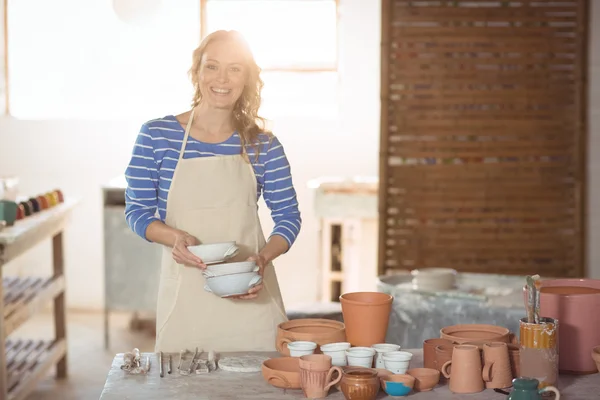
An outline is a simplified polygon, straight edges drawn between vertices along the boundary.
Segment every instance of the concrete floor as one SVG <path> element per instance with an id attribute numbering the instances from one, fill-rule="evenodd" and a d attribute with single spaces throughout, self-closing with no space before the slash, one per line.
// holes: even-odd
<path id="1" fill-rule="evenodd" d="M 154 343 L 154 336 L 150 333 L 143 331 L 133 331 L 129 329 L 130 314 L 111 314 L 110 325 L 110 350 L 104 350 L 104 336 L 103 313 L 92 313 L 70 312 L 67 317 L 68 353 L 68 376 L 67 380 L 55 381 L 53 368 L 46 379 L 40 382 L 33 392 L 28 396 L 26 400 L 79 400 L 98 399 L 102 391 L 108 371 L 115 353 L 126 352 L 137 346 L 141 351 L 153 351 Z M 51 313 L 40 313 L 27 322 L 15 332 L 11 334 L 11 338 L 23 336 L 28 338 L 45 339 L 53 336 L 53 319 Z"/>

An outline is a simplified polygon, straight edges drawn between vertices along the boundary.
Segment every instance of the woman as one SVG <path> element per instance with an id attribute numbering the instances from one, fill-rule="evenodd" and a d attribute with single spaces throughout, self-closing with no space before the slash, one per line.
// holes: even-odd
<path id="1" fill-rule="evenodd" d="M 289 165 L 282 146 L 276 137 L 261 130 L 257 125 L 262 85 L 259 75 L 260 71 L 249 48 L 241 36 L 233 31 L 218 31 L 207 36 L 193 54 L 193 63 L 190 73 L 195 92 L 191 110 L 176 116 L 167 116 L 144 124 L 137 138 L 126 174 L 128 185 L 126 191 L 126 219 L 132 230 L 145 239 L 163 245 L 163 252 L 158 298 L 156 328 L 156 351 L 173 352 L 196 348 L 219 351 L 275 351 L 276 326 L 287 319 L 276 275 L 272 261 L 290 248 L 299 233 L 301 220 Z M 202 289 L 205 282 L 201 272 L 207 266 L 189 251 L 186 246 L 236 240 L 241 250 L 234 260 L 255 259 L 264 280 L 246 295 L 224 300 Z M 257 200 L 262 192 L 276 226 L 267 242 L 263 235 L 257 211 Z"/>

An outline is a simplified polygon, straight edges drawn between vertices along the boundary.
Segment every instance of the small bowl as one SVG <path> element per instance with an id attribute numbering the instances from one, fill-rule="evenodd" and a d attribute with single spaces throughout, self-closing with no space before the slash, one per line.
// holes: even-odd
<path id="1" fill-rule="evenodd" d="M 349 366 L 357 366 L 367 368 L 371 368 L 373 364 L 374 357 L 377 352 L 372 348 L 358 346 L 360 347 L 351 347 L 345 351 L 347 360 Z"/>
<path id="2" fill-rule="evenodd" d="M 600 373 L 600 345 L 595 347 L 592 350 L 592 358 L 595 362 L 599 373 Z"/>
<path id="3" fill-rule="evenodd" d="M 222 275 L 206 278 L 206 284 L 204 287 L 205 291 L 211 292 L 220 297 L 228 297 L 247 294 L 249 289 L 258 284 L 262 281 L 262 277 L 256 272 L 248 272 L 244 273 Z"/>
<path id="4" fill-rule="evenodd" d="M 440 291 L 453 289 L 455 286 L 457 272 L 455 269 L 447 268 L 424 268 L 420 269 L 411 270 L 411 275 L 413 276 L 412 285 L 414 290 L 433 291 Z"/>
<path id="5" fill-rule="evenodd" d="M 273 386 L 283 389 L 301 389 L 301 376 L 299 364 L 299 359 L 294 357 L 278 357 L 265 360 L 262 365 L 262 374 L 264 379 Z"/>
<path id="6" fill-rule="evenodd" d="M 254 261 L 242 261 L 244 262 L 222 263 L 223 264 L 208 265 L 205 271 L 202 272 L 205 277 L 211 277 L 231 274 L 251 272 L 258 272 L 259 268 Z"/>
<path id="7" fill-rule="evenodd" d="M 190 246 L 188 248 L 192 253 L 202 259 L 205 264 L 211 264 L 223 262 L 237 254 L 239 250 L 235 241 L 224 242 L 212 243 Z"/>
<path id="8" fill-rule="evenodd" d="M 306 355 L 314 354 L 315 350 L 317 346 L 317 343 L 309 341 L 294 341 L 287 344 L 289 350 L 292 357 L 300 357 Z"/>
<path id="9" fill-rule="evenodd" d="M 347 365 L 346 350 L 351 347 L 351 343 L 347 342 L 338 342 L 334 343 L 330 343 L 326 344 L 320 346 L 320 351 L 324 354 L 328 355 L 332 357 L 332 366 L 338 366 L 343 367 Z"/>
<path id="10" fill-rule="evenodd" d="M 440 378 L 440 371 L 435 369 L 429 368 L 415 368 L 407 370 L 407 374 L 415 377 L 414 390 L 423 392 L 432 390 L 439 382 Z"/>
<path id="11" fill-rule="evenodd" d="M 413 376 L 405 374 L 395 374 L 386 376 L 380 378 L 383 390 L 390 396 L 405 396 L 411 392 L 414 386 L 416 380 Z"/>

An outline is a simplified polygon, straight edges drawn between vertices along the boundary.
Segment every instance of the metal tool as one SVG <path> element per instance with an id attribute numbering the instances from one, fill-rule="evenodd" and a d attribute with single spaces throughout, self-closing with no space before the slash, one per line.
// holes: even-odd
<path id="1" fill-rule="evenodd" d="M 171 354 L 169 354 L 168 357 L 168 366 L 167 370 L 168 374 L 171 374 L 172 372 L 172 365 Z"/>
<path id="2" fill-rule="evenodd" d="M 190 364 L 189 371 L 188 369 L 188 374 L 190 374 L 195 370 L 196 364 L 197 363 L 196 358 L 198 355 L 198 347 L 196 347 L 194 355 Z"/>
<path id="3" fill-rule="evenodd" d="M 163 359 L 163 354 L 161 350 L 159 353 L 159 366 L 160 376 L 161 378 L 164 377 Z"/>
<path id="4" fill-rule="evenodd" d="M 180 353 L 179 357 L 179 361 L 177 369 L 179 371 L 181 370 L 181 366 L 183 358 L 184 350 L 181 350 Z"/>

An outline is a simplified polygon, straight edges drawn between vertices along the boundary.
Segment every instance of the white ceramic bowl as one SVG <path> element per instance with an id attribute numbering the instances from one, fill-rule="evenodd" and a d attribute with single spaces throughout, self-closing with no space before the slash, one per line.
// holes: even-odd
<path id="1" fill-rule="evenodd" d="M 230 296 L 247 294 L 248 290 L 262 281 L 262 277 L 256 272 L 245 272 L 247 273 L 242 273 L 222 275 L 206 278 L 206 284 L 204 287 L 205 291 L 211 292 L 220 297 L 228 297 Z"/>
<path id="2" fill-rule="evenodd" d="M 313 354 L 317 346 L 317 343 L 309 341 L 295 341 L 287 344 L 287 346 L 290 352 L 290 357 L 300 357 L 304 355 L 308 355 Z"/>
<path id="3" fill-rule="evenodd" d="M 385 368 L 395 374 L 405 374 L 409 367 L 410 362 L 413 356 L 412 353 L 404 351 L 393 351 L 381 354 L 384 362 Z"/>
<path id="4" fill-rule="evenodd" d="M 413 276 L 412 283 L 413 289 L 417 290 L 432 291 L 440 291 L 453 289 L 455 287 L 455 283 L 457 271 L 449 268 L 424 268 L 422 269 L 416 269 L 411 271 L 411 275 Z"/>
<path id="5" fill-rule="evenodd" d="M 368 368 L 372 368 L 374 358 L 376 351 L 372 348 L 358 346 L 360 347 L 352 347 L 346 350 L 347 361 L 349 366 L 356 366 Z"/>
<path id="6" fill-rule="evenodd" d="M 202 274 L 206 277 L 210 277 L 222 275 L 251 272 L 257 272 L 259 269 L 255 261 L 242 261 L 244 262 L 224 263 L 212 265 L 208 265 L 207 268 Z"/>
<path id="7" fill-rule="evenodd" d="M 331 343 L 325 344 L 320 346 L 320 349 L 323 354 L 328 355 L 332 358 L 332 366 L 346 366 L 347 364 L 346 350 L 351 348 L 351 343 L 347 342 L 337 342 L 335 343 Z"/>
<path id="8" fill-rule="evenodd" d="M 212 264 L 222 262 L 236 254 L 239 249 L 236 245 L 235 241 L 231 241 L 227 242 L 211 243 L 193 246 L 189 246 L 188 249 L 195 255 L 201 258 L 205 264 Z"/>

